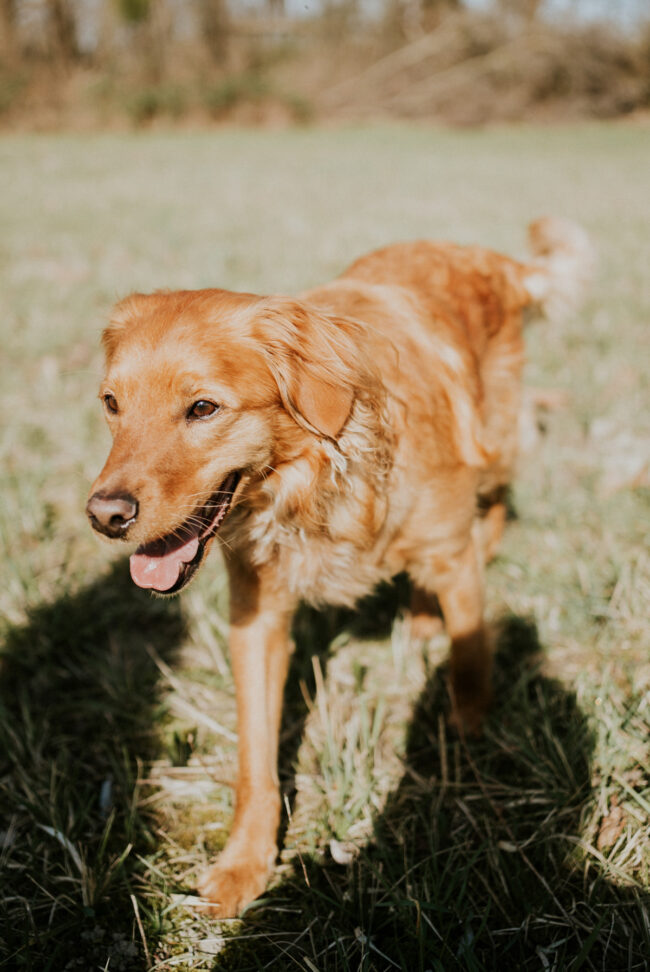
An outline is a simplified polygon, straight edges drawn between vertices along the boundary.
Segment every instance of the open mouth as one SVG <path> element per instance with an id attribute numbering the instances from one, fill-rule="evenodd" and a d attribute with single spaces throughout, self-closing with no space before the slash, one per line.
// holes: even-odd
<path id="1" fill-rule="evenodd" d="M 130 558 L 130 570 L 133 581 L 141 588 L 150 589 L 162 594 L 172 594 L 181 590 L 190 580 L 202 562 L 208 541 L 216 534 L 229 509 L 240 478 L 240 472 L 231 472 L 209 501 L 173 532 L 154 541 L 140 546 Z"/>

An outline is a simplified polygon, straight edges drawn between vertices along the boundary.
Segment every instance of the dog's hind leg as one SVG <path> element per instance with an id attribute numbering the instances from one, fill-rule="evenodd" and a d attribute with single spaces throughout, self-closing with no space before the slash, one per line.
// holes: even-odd
<path id="1" fill-rule="evenodd" d="M 478 505 L 478 523 L 480 534 L 480 543 L 483 561 L 486 564 L 490 563 L 497 554 L 502 538 L 507 518 L 507 498 L 508 488 L 505 484 L 495 488 L 487 495 L 479 496 Z"/>
<path id="2" fill-rule="evenodd" d="M 482 567 L 475 539 L 471 536 L 463 550 L 444 555 L 438 554 L 426 564 L 422 563 L 417 573 L 417 582 L 423 582 L 426 569 L 430 576 L 430 588 L 436 592 L 451 641 L 450 665 L 453 718 L 459 728 L 471 734 L 478 732 L 491 700 L 492 653 L 484 625 Z"/>

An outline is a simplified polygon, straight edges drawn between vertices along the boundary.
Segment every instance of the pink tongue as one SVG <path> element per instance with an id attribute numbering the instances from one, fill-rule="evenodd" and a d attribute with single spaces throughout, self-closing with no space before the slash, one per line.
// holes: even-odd
<path id="1" fill-rule="evenodd" d="M 130 558 L 130 571 L 133 581 L 142 588 L 153 589 L 160 592 L 168 591 L 174 586 L 178 579 L 183 564 L 191 562 L 196 555 L 199 545 L 199 539 L 195 537 L 181 545 L 170 548 L 171 544 L 163 540 L 135 552 Z"/>

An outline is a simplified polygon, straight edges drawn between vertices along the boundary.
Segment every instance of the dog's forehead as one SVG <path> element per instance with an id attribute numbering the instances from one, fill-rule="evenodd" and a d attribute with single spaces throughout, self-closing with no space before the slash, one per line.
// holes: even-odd
<path id="1" fill-rule="evenodd" d="M 214 390 L 221 398 L 223 404 L 237 404 L 260 399 L 274 387 L 260 351 L 252 346 L 246 330 L 229 320 L 207 319 L 187 313 L 162 320 L 160 315 L 141 315 L 120 332 L 108 353 L 106 382 L 138 399 L 155 395 L 189 396 Z"/>

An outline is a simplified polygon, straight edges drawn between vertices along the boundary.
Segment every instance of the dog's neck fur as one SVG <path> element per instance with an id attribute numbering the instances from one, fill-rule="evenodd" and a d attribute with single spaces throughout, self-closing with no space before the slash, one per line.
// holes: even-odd
<path id="1" fill-rule="evenodd" d="M 277 465 L 270 463 L 269 475 L 254 484 L 223 527 L 222 538 L 226 546 L 243 550 L 253 566 L 258 567 L 273 563 L 286 584 L 297 597 L 317 604 L 334 603 L 351 605 L 383 578 L 385 572 L 380 568 L 382 541 L 388 518 L 388 482 L 394 465 L 394 436 L 382 405 L 357 399 L 344 429 L 336 443 L 307 434 L 295 458 Z"/>

